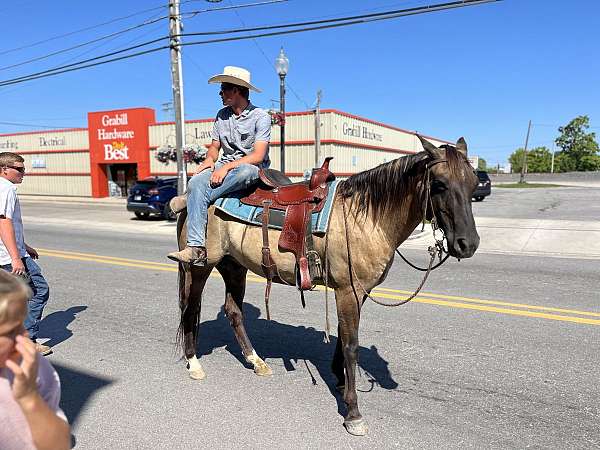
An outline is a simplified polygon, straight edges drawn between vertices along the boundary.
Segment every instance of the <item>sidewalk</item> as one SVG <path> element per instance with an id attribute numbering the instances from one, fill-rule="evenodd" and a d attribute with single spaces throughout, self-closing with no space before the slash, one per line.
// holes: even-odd
<path id="1" fill-rule="evenodd" d="M 478 252 L 492 253 L 591 259 L 600 259 L 600 221 L 577 221 L 555 220 L 521 219 L 510 219 L 487 217 L 475 218 L 478 233 L 481 239 Z M 431 228 L 427 224 L 425 232 L 405 242 L 400 248 L 426 248 L 433 243 Z"/>
<path id="2" fill-rule="evenodd" d="M 20 201 L 25 202 L 55 203 L 66 204 L 87 204 L 110 205 L 117 205 L 122 206 L 126 205 L 127 201 L 126 197 L 106 197 L 100 198 L 69 196 L 51 196 L 41 195 L 19 194 Z"/>

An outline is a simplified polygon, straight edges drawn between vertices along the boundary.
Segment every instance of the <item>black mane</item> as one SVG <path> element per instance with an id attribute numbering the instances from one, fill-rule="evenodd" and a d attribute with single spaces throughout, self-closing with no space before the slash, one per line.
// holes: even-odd
<path id="1" fill-rule="evenodd" d="M 398 158 L 394 160 L 380 165 L 372 169 L 355 174 L 339 184 L 338 193 L 343 198 L 351 198 L 351 209 L 355 207 L 358 213 L 366 216 L 370 213 L 375 222 L 393 208 L 399 206 L 401 197 L 411 189 L 416 190 L 417 182 L 408 183 L 421 173 L 422 162 L 431 158 L 425 151 Z"/>

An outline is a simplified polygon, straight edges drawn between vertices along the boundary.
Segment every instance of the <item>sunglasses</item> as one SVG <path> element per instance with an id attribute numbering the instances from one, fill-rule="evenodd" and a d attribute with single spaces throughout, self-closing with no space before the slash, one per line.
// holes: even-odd
<path id="1" fill-rule="evenodd" d="M 26 170 L 24 166 L 14 167 L 16 166 L 6 166 L 7 168 L 11 168 L 21 173 L 22 174 L 24 174 Z"/>
<path id="2" fill-rule="evenodd" d="M 229 91 L 233 89 L 235 86 L 236 85 L 228 84 L 221 84 L 221 88 L 220 90 L 221 92 L 225 91 Z"/>

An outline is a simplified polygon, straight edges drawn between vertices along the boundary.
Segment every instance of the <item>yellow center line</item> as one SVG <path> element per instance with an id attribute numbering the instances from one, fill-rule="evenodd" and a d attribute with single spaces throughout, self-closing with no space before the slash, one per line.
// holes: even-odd
<path id="1" fill-rule="evenodd" d="M 441 306 L 498 313 L 503 314 L 569 322 L 592 325 L 600 325 L 600 320 L 569 316 L 564 314 L 576 314 L 574 315 L 600 317 L 600 313 L 540 306 L 464 297 L 429 293 L 425 293 L 412 300 L 412 302 Z M 162 271 L 177 272 L 178 268 L 176 264 L 162 263 L 133 259 L 57 250 L 39 249 L 39 255 L 73 260 L 93 262 L 97 263 Z M 378 298 L 397 300 L 403 300 L 413 293 L 408 291 L 386 288 L 375 288 L 371 295 Z M 257 283 L 264 283 L 266 279 L 250 273 L 246 280 Z M 213 271 L 210 277 L 221 278 L 217 271 Z M 551 314 L 536 311 L 549 311 L 563 314 Z M 324 291 L 324 286 L 317 286 L 316 290 Z M 528 310 L 507 308 L 506 307 L 530 309 Z"/>

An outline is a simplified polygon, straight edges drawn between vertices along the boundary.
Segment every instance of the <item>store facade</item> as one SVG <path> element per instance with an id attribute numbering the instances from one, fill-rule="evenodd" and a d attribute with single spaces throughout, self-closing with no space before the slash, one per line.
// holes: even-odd
<path id="1" fill-rule="evenodd" d="M 27 173 L 26 181 L 18 190 L 25 194 L 104 197 L 109 196 L 124 196 L 135 180 L 152 176 L 176 176 L 176 162 L 160 163 L 155 156 L 157 149 L 169 145 L 175 146 L 175 125 L 171 122 L 155 122 L 155 111 L 146 107 L 88 113 L 88 128 L 53 130 L 0 135 L 0 151 L 11 151 L 24 156 Z M 346 177 L 399 157 L 421 151 L 421 145 L 413 132 L 336 110 L 321 110 L 321 147 L 318 155 L 315 148 L 315 120 L 313 111 L 286 113 L 286 175 L 299 179 L 326 156 L 334 156 L 330 168 L 340 177 Z M 186 142 L 201 145 L 209 144 L 213 119 L 186 121 Z M 280 159 L 280 128 L 273 124 L 270 154 L 273 168 L 278 168 Z M 435 145 L 449 142 L 427 136 Z M 189 173 L 194 169 L 188 166 Z"/>

